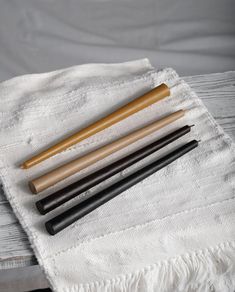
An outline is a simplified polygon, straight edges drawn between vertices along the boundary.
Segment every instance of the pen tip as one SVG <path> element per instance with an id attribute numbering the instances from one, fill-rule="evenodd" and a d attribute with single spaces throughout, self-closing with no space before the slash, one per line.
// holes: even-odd
<path id="1" fill-rule="evenodd" d="M 23 164 L 21 165 L 20 166 L 21 169 L 26 169 L 25 165 Z"/>
<path id="2" fill-rule="evenodd" d="M 194 125 L 189 125 L 190 128 L 194 127 L 196 125 L 192 124 Z"/>

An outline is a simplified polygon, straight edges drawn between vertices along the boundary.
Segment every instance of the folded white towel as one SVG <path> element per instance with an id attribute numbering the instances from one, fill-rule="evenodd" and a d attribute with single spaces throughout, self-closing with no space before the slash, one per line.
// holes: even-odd
<path id="1" fill-rule="evenodd" d="M 18 77 L 0 84 L 0 176 L 7 196 L 15 212 L 28 235 L 37 258 L 52 286 L 55 291 L 132 291 L 231 291 L 235 286 L 235 163 L 235 147 L 231 140 L 216 123 L 200 100 L 185 82 L 171 68 L 156 72 L 146 59 L 117 65 L 86 65 L 74 67 L 50 73 Z M 35 201 L 89 173 L 175 129 L 187 124 L 196 124 L 189 134 L 124 172 L 128 173 L 170 150 L 194 138 L 202 141 L 199 147 L 80 220 L 55 236 L 48 235 L 43 225 L 45 221 L 78 202 L 78 197 L 61 208 L 45 216 L 41 216 L 34 207 Z M 173 124 L 91 166 L 39 195 L 32 195 L 26 185 L 29 180 L 77 156 L 85 153 L 134 130 L 154 120 L 179 109 L 189 109 L 187 115 Z M 169 85 L 172 93 L 170 97 L 140 112 L 34 167 L 28 170 L 19 169 L 19 165 L 26 159 L 50 144 L 94 121 L 162 82 Z M 83 194 L 87 196 L 114 181 L 119 180 L 122 173 Z"/>

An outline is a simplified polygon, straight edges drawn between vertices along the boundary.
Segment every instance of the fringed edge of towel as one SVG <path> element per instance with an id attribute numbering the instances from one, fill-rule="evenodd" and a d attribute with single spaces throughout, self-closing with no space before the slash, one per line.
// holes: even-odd
<path id="1" fill-rule="evenodd" d="M 63 289 L 64 292 L 120 292 L 126 291 L 137 292 L 149 291 L 174 292 L 182 291 L 185 292 L 210 292 L 214 291 L 218 292 L 230 292 L 234 291 L 235 285 L 235 242 L 227 242 L 215 247 L 201 250 L 186 254 L 167 260 L 162 261 L 156 264 L 147 267 L 132 274 L 122 275 L 113 279 L 104 281 L 78 285 L 67 287 Z M 62 291 L 61 286 L 58 290 Z"/>

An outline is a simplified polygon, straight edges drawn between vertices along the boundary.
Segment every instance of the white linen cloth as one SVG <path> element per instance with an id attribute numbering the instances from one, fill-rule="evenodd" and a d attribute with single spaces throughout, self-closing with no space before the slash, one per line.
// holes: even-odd
<path id="1" fill-rule="evenodd" d="M 156 72 L 146 59 L 122 64 L 108 65 L 84 65 L 44 74 L 22 76 L 0 83 L 0 176 L 7 196 L 15 212 L 28 235 L 36 256 L 54 291 L 221 291 L 233 291 L 235 284 L 235 191 L 235 150 L 233 142 L 216 123 L 198 97 L 173 69 L 166 69 Z M 148 158 L 65 205 L 61 208 L 45 216 L 39 215 L 34 206 L 35 201 L 89 173 L 115 160 L 185 124 L 196 124 L 191 133 Z M 194 138 L 202 141 L 199 147 L 80 220 L 55 236 L 48 235 L 43 225 L 45 221 L 116 180 L 180 145 Z M 38 195 L 31 195 L 27 185 L 27 181 L 67 161 L 99 147 L 178 109 L 188 109 L 187 115 L 173 124 L 114 154 Z M 20 163 L 50 144 L 94 121 L 162 82 L 168 84 L 171 89 L 171 96 L 162 101 L 95 135 L 67 150 L 28 170 L 19 169 Z"/>

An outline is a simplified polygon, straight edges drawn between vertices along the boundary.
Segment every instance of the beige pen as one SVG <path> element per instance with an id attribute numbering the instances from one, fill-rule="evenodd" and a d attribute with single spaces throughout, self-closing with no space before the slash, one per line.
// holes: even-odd
<path id="1" fill-rule="evenodd" d="M 144 137 L 184 116 L 185 112 L 184 110 L 180 110 L 175 112 L 140 129 L 135 131 L 130 134 L 123 137 L 117 140 L 98 149 L 83 156 L 69 162 L 39 177 L 29 182 L 29 187 L 33 193 L 38 193 L 59 182 L 98 161 L 119 150 Z"/>

